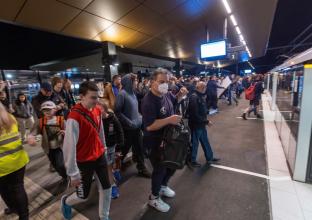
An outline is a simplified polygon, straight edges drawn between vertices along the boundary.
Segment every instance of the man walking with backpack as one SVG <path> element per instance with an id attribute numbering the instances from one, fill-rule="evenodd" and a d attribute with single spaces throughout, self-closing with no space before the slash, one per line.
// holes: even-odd
<path id="1" fill-rule="evenodd" d="M 103 125 L 101 117 L 101 109 L 97 106 L 98 98 L 98 88 L 94 82 L 86 81 L 81 84 L 79 90 L 81 101 L 81 103 L 75 105 L 72 109 L 68 116 L 63 147 L 65 164 L 67 170 L 67 174 L 70 178 L 71 182 L 71 186 L 76 187 L 76 193 L 69 196 L 64 195 L 61 200 L 61 210 L 65 219 L 72 219 L 71 206 L 80 202 L 86 201 L 90 192 L 93 176 L 95 176 L 99 194 L 99 219 L 104 220 L 109 220 L 109 212 L 111 200 L 111 187 L 109 179 L 107 163 L 105 153 L 106 147 L 104 135 Z"/>
<path id="2" fill-rule="evenodd" d="M 252 81 L 251 84 L 248 89 L 245 90 L 245 95 L 247 100 L 250 100 L 250 106 L 247 108 L 245 110 L 242 116 L 243 120 L 247 120 L 247 115 L 249 116 L 251 112 L 254 112 L 254 115 L 259 119 L 263 118 L 262 117 L 258 112 L 258 107 L 260 104 L 261 94 L 262 94 L 264 90 L 263 86 L 262 79 L 261 75 L 258 75 L 254 76 Z"/>
<path id="3" fill-rule="evenodd" d="M 162 147 L 164 128 L 169 125 L 178 125 L 180 122 L 182 117 L 178 115 L 175 115 L 174 107 L 182 97 L 186 95 L 187 91 L 185 87 L 182 87 L 176 97 L 172 93 L 168 92 L 168 71 L 159 67 L 153 72 L 151 79 L 151 89 L 147 95 L 142 99 L 142 111 L 144 130 L 144 147 L 149 149 L 149 158 L 153 166 L 151 186 L 152 184 L 152 192 L 149 197 L 148 204 L 157 210 L 163 212 L 169 212 L 170 206 L 161 199 L 160 195 L 167 197 L 175 197 L 175 192 L 167 186 L 169 180 L 175 172 L 175 170 L 164 167 L 161 163 L 161 152 L 163 151 Z"/>

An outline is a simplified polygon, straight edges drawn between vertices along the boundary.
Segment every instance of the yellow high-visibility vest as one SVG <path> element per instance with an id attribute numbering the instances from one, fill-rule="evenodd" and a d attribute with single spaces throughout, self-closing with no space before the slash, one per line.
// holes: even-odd
<path id="1" fill-rule="evenodd" d="M 18 170 L 25 166 L 29 161 L 29 158 L 27 153 L 23 148 L 21 139 L 19 135 L 18 130 L 17 122 L 15 121 L 14 125 L 12 126 L 11 131 L 7 132 L 3 130 L 1 135 L 0 136 L 0 177 L 5 176 Z"/>

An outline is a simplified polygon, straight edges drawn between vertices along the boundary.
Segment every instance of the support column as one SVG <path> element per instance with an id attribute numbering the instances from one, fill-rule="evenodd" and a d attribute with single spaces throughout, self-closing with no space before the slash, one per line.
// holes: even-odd
<path id="1" fill-rule="evenodd" d="M 112 42 L 103 42 L 102 47 L 102 65 L 104 65 L 104 72 L 103 70 L 104 76 L 104 81 L 107 82 L 111 82 L 112 78 L 112 74 L 110 66 L 115 59 L 116 61 L 117 56 L 116 45 Z"/>
<path id="2" fill-rule="evenodd" d="M 269 92 L 270 86 L 270 74 L 268 74 L 267 77 L 267 86 L 266 88 Z"/>
<path id="3" fill-rule="evenodd" d="M 273 74 L 273 78 L 272 93 L 272 100 L 271 107 L 274 112 L 276 109 L 276 101 L 277 85 L 278 74 L 279 73 L 275 72 L 271 74 Z"/>
<path id="4" fill-rule="evenodd" d="M 180 59 L 176 59 L 174 69 L 176 71 L 175 74 L 176 77 L 182 76 L 180 75 L 181 67 L 181 60 Z"/>
<path id="5" fill-rule="evenodd" d="M 300 109 L 300 115 L 297 146 L 296 155 L 295 165 L 293 178 L 298 181 L 306 182 L 307 169 L 309 153 L 310 149 L 312 116 L 311 114 L 312 110 L 311 93 L 312 95 L 312 64 L 305 64 L 304 67 L 304 78 L 302 95 L 302 99 Z"/>

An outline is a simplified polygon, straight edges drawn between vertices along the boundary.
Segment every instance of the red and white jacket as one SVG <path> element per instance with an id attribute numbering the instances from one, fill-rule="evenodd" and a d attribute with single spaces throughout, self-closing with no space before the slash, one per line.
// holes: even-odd
<path id="1" fill-rule="evenodd" d="M 63 147 L 64 159 L 67 172 L 67 175 L 74 179 L 80 179 L 80 173 L 76 162 L 83 162 L 94 161 L 104 154 L 105 150 L 105 139 L 103 126 L 101 118 L 101 109 L 97 106 L 90 111 L 82 106 L 81 104 L 76 104 L 72 109 L 68 116 L 66 124 L 66 128 Z M 85 113 L 91 117 L 98 127 L 97 129 L 80 113 L 72 110 L 77 109 Z"/>

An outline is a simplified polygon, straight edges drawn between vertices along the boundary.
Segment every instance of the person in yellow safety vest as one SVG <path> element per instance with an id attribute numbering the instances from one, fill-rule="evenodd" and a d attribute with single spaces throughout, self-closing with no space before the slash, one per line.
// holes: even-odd
<path id="1" fill-rule="evenodd" d="M 0 103 L 0 194 L 3 200 L 8 207 L 5 211 L 5 214 L 17 213 L 19 217 L 19 220 L 29 220 L 28 201 L 26 192 L 24 186 L 24 177 L 26 164 L 30 161 L 27 153 L 23 148 L 21 139 L 18 132 L 18 126 L 16 121 L 14 117 L 6 111 L 5 107 Z"/>

